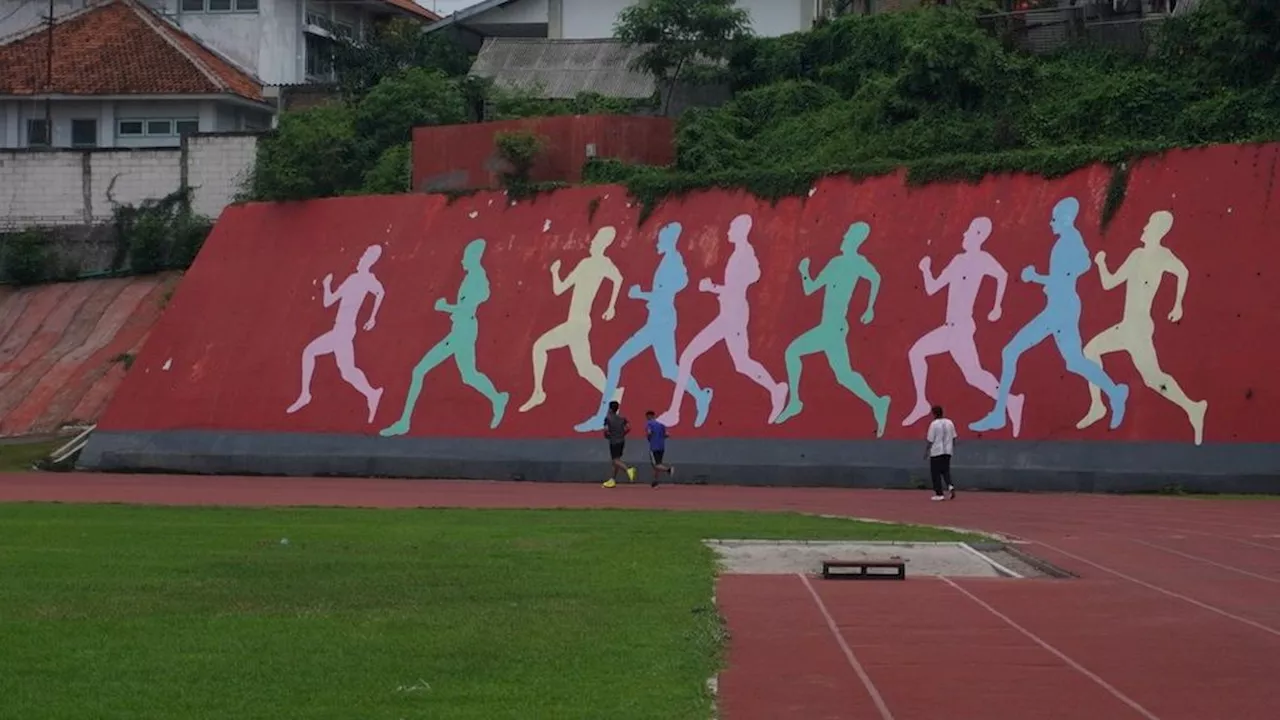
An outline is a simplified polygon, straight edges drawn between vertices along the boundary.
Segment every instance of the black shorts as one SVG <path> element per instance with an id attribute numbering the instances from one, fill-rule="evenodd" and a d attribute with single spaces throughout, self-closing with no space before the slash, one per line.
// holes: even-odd
<path id="1" fill-rule="evenodd" d="M 621 459 L 623 456 L 625 445 L 625 441 L 614 442 L 610 441 L 610 455 L 611 459 L 616 460 Z"/>
<path id="2" fill-rule="evenodd" d="M 652 462 L 655 465 L 661 465 L 663 462 L 665 450 L 656 450 L 652 449 L 650 450 Z"/>

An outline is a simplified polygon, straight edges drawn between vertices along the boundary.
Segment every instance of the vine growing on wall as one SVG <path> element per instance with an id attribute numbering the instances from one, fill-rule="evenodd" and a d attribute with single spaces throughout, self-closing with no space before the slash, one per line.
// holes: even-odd
<path id="1" fill-rule="evenodd" d="M 211 230 L 212 224 L 208 218 L 194 213 L 190 205 L 191 188 L 182 188 L 162 198 L 150 200 L 137 204 L 117 204 L 113 212 L 113 223 L 117 243 L 110 269 L 118 272 L 126 270 L 133 273 L 147 274 L 170 269 L 183 269 L 191 265 Z"/>

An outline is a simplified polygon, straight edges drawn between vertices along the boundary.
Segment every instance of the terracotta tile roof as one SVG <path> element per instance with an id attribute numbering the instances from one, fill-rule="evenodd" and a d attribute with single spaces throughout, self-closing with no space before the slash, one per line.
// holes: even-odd
<path id="1" fill-rule="evenodd" d="M 441 16 L 434 12 L 417 4 L 412 0 L 382 0 L 385 4 L 393 6 L 414 14 L 422 18 L 433 22 L 441 19 Z"/>
<path id="2" fill-rule="evenodd" d="M 127 95 L 230 94 L 262 102 L 262 84 L 135 0 L 109 0 L 63 16 L 54 26 L 52 82 L 47 84 L 48 31 L 40 25 L 0 45 L 0 95 Z"/>

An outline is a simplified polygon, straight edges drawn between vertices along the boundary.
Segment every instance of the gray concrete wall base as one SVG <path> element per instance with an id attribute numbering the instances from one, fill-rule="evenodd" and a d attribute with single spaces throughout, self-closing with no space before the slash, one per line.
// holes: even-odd
<path id="1" fill-rule="evenodd" d="M 600 439 L 388 438 L 370 436 L 182 430 L 157 432 L 95 432 L 78 461 L 81 469 L 120 472 L 162 472 L 231 475 L 327 476 L 521 480 L 545 482 L 602 482 L 608 471 L 608 452 Z M 957 487 L 990 490 L 1080 492 L 1150 492 L 1176 485 L 1189 492 L 1280 492 L 1280 444 L 1226 444 L 1198 446 L 1172 443 L 1079 442 L 974 440 L 959 442 L 953 466 Z M 667 459 L 678 467 L 679 481 L 726 485 L 880 488 L 916 488 L 929 484 L 923 442 L 878 440 L 856 441 L 728 439 L 672 440 Z M 624 458 L 647 476 L 648 455 L 642 439 L 629 445 Z"/>

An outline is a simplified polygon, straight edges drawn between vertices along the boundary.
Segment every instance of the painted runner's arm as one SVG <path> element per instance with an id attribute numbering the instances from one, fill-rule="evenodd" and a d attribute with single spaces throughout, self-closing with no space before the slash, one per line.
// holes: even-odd
<path id="1" fill-rule="evenodd" d="M 622 287 L 623 279 L 619 270 L 614 263 L 609 262 L 606 271 L 605 276 L 612 284 L 612 290 L 608 306 L 602 317 L 607 321 L 613 319 L 616 309 L 616 303 Z"/>
<path id="2" fill-rule="evenodd" d="M 1048 279 L 1047 276 L 1041 274 L 1036 271 L 1034 266 L 1028 265 L 1023 270 L 1021 274 L 1021 278 L 1023 282 L 1034 284 L 1045 285 Z"/>
<path id="3" fill-rule="evenodd" d="M 1133 256 L 1131 255 L 1113 274 L 1107 266 L 1105 251 L 1099 251 L 1095 256 L 1095 262 L 1098 268 L 1100 277 L 1100 282 L 1104 290 L 1111 290 L 1119 286 L 1128 274 Z"/>
<path id="4" fill-rule="evenodd" d="M 370 316 L 364 327 L 365 330 L 372 330 L 376 323 L 377 316 L 384 298 L 385 292 L 384 288 L 380 282 L 374 279 L 371 293 L 374 297 L 374 302 Z"/>
<path id="5" fill-rule="evenodd" d="M 1002 314 L 1003 301 L 1007 287 L 1008 275 L 1004 268 L 992 258 L 988 257 L 988 264 L 987 273 L 996 280 L 996 292 L 992 309 L 988 316 L 989 321 L 993 322 L 999 320 Z"/>
<path id="6" fill-rule="evenodd" d="M 551 270 L 553 282 L 553 295 L 560 296 L 571 287 L 576 269 L 570 272 L 568 276 L 562 279 L 559 272 L 561 265 L 560 261 L 556 260 L 551 266 Z"/>
<path id="7" fill-rule="evenodd" d="M 805 295 L 807 296 L 811 295 L 824 285 L 823 280 L 830 266 L 830 264 L 819 274 L 819 278 L 815 280 L 810 274 L 810 261 L 807 257 L 800 261 L 799 271 L 802 281 L 802 288 Z"/>
<path id="8" fill-rule="evenodd" d="M 1168 317 L 1171 322 L 1177 322 L 1181 319 L 1183 312 L 1183 303 L 1189 279 L 1189 273 L 1187 268 L 1179 259 L 1171 256 L 1169 260 L 1169 272 L 1174 275 L 1177 281 L 1176 295 L 1173 307 Z"/>
<path id="9" fill-rule="evenodd" d="M 951 262 L 936 278 L 932 275 L 931 264 L 931 259 L 927 257 L 922 259 L 919 265 L 925 284 L 925 291 L 928 296 L 933 295 L 946 286 L 949 273 L 952 267 Z"/>
<path id="10" fill-rule="evenodd" d="M 874 318 L 874 307 L 877 299 L 881 284 L 881 276 L 874 266 L 867 262 L 864 269 L 864 275 L 869 282 L 870 286 L 867 307 L 861 319 L 864 324 L 869 324 Z"/>
<path id="11" fill-rule="evenodd" d="M 332 290 L 331 286 L 333 277 L 330 273 L 323 279 L 323 306 L 327 308 L 331 306 L 339 300 L 340 295 Z"/>

